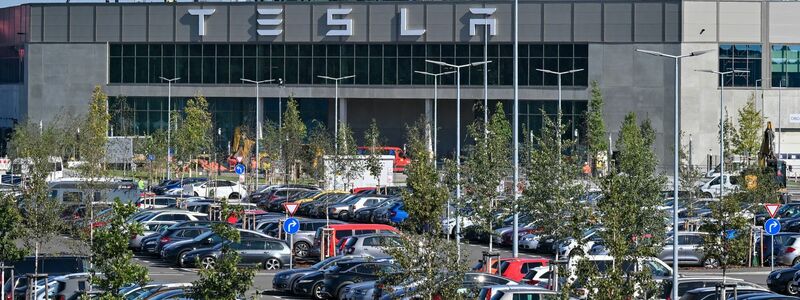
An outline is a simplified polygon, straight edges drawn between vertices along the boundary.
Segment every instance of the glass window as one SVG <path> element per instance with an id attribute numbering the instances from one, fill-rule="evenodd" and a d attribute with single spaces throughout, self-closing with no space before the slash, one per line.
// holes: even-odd
<path id="1" fill-rule="evenodd" d="M 719 47 L 719 59 L 718 70 L 722 72 L 737 70 L 749 71 L 749 73 L 736 73 L 724 75 L 721 82 L 719 82 L 720 85 L 724 84 L 727 87 L 752 87 L 756 86 L 756 82 L 761 80 L 761 45 L 735 44 L 721 44 Z"/>

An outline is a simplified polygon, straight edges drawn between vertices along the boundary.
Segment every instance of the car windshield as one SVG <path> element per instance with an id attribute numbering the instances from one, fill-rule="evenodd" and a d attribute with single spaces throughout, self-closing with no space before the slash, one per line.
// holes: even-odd
<path id="1" fill-rule="evenodd" d="M 509 262 L 507 261 L 501 261 L 500 263 L 500 267 L 497 274 L 500 275 L 504 274 L 504 273 L 508 267 L 509 266 Z"/>
<path id="2" fill-rule="evenodd" d="M 339 259 L 341 259 L 338 257 L 330 257 L 326 259 L 315 264 L 311 266 L 311 268 L 318 269 L 320 269 L 334 262 Z"/>
<path id="3" fill-rule="evenodd" d="M 214 232 L 213 231 L 209 231 L 201 234 L 194 238 L 193 241 L 199 241 L 207 238 L 214 234 Z"/>

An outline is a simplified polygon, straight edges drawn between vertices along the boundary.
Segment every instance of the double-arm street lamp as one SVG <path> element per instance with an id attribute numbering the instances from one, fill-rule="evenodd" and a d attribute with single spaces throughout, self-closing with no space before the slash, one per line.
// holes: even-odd
<path id="1" fill-rule="evenodd" d="M 460 199 L 461 195 L 461 186 L 460 182 L 461 178 L 460 170 L 461 160 L 461 135 L 461 119 L 460 115 L 461 107 L 460 73 L 461 68 L 485 65 L 491 62 L 487 60 L 460 65 L 456 65 L 440 61 L 428 60 L 426 58 L 426 62 L 455 69 L 456 75 L 456 102 L 457 100 L 456 111 L 457 120 L 456 129 L 457 140 L 456 147 L 456 179 L 457 183 L 456 190 L 456 199 Z M 458 256 L 460 257 L 461 250 L 460 239 L 460 214 L 456 219 L 456 239 Z"/>
<path id="2" fill-rule="evenodd" d="M 562 112 L 561 106 L 562 100 L 562 75 L 571 74 L 579 72 L 585 69 L 574 69 L 560 72 L 551 70 L 543 69 L 535 69 L 538 71 L 545 73 L 552 74 L 557 76 L 558 97 L 557 114 L 557 141 L 559 157 L 559 163 L 561 159 L 561 136 L 562 124 L 561 126 Z"/>
<path id="3" fill-rule="evenodd" d="M 255 182 L 254 191 L 258 189 L 259 178 L 260 150 L 259 145 L 259 141 L 261 137 L 261 130 L 262 130 L 260 121 L 261 117 L 259 107 L 260 102 L 259 91 L 259 85 L 263 83 L 267 83 L 274 82 L 274 79 L 263 80 L 259 81 L 242 78 L 240 80 L 243 82 L 255 84 L 256 110 L 255 108 L 256 119 L 255 117 L 256 129 L 255 136 L 256 144 L 255 154 L 256 160 L 256 166 L 254 171 L 255 175 Z"/>
<path id="4" fill-rule="evenodd" d="M 339 111 L 338 92 L 338 88 L 339 82 L 346 79 L 355 78 L 357 75 L 352 75 L 340 77 L 337 78 L 321 75 L 316 76 L 321 79 L 332 80 L 335 82 L 335 115 L 334 138 L 335 150 L 334 154 L 338 156 L 338 143 Z M 333 181 L 333 189 L 336 189 L 336 175 L 334 172 Z"/>
<path id="5" fill-rule="evenodd" d="M 167 162 L 167 180 L 171 179 L 170 173 L 171 150 L 171 109 L 172 111 L 171 102 L 171 86 L 172 82 L 182 79 L 179 77 L 168 79 L 162 76 L 158 77 L 163 81 L 167 81 L 168 85 L 168 123 L 167 136 L 168 134 L 167 141 L 167 154 L 166 158 Z"/>
<path id="6" fill-rule="evenodd" d="M 413 72 L 433 77 L 434 81 L 434 92 L 433 123 L 432 142 L 433 154 L 435 158 L 438 152 L 437 151 L 438 140 L 437 138 L 438 126 L 437 120 L 438 112 L 438 81 L 440 76 L 445 75 L 456 73 L 456 71 L 450 71 L 438 73 L 433 73 L 422 71 L 418 71 L 416 70 Z"/>
<path id="7" fill-rule="evenodd" d="M 679 64 L 682 58 L 698 56 L 711 51 L 711 50 L 694 51 L 686 54 L 676 55 L 671 55 L 655 51 L 649 50 L 636 49 L 637 52 L 673 59 L 675 63 L 674 68 L 675 77 L 674 82 L 675 86 L 674 95 L 675 96 L 674 103 L 675 114 L 674 115 L 674 140 L 673 189 L 673 195 L 674 199 L 673 204 L 673 257 L 678 257 L 677 253 L 678 245 L 677 231 L 678 227 L 678 191 L 679 161 L 680 134 L 679 123 L 679 115 L 680 83 L 679 79 L 680 73 Z M 678 286 L 678 260 L 673 258 L 673 269 L 672 286 Z M 678 299 L 678 289 L 673 289 L 671 299 Z"/>

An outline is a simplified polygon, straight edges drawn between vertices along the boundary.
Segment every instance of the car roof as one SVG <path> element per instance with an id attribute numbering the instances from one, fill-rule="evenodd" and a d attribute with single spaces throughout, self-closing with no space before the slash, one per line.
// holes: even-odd
<path id="1" fill-rule="evenodd" d="M 492 289 L 492 291 L 548 291 L 553 292 L 548 289 L 541 287 L 525 285 L 490 285 L 482 287 L 485 289 Z"/>
<path id="2" fill-rule="evenodd" d="M 510 257 L 512 258 L 500 258 L 500 261 L 515 262 L 534 262 L 549 261 L 549 259 L 542 257 L 521 258 L 516 258 Z"/>
<path id="3" fill-rule="evenodd" d="M 362 229 L 381 229 L 385 230 L 398 231 L 396 228 L 388 225 L 380 224 L 332 224 L 326 227 L 338 230 L 344 230 L 351 229 L 355 230 Z"/>

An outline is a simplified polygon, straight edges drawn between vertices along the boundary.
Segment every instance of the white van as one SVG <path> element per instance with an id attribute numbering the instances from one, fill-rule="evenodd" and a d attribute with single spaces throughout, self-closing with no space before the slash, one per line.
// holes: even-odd
<path id="1" fill-rule="evenodd" d="M 62 203 L 81 203 L 90 200 L 97 202 L 112 202 L 118 197 L 122 203 L 130 203 L 136 201 L 139 197 L 141 192 L 138 188 L 137 184 L 131 181 L 107 180 L 92 182 L 90 187 L 86 180 L 76 179 L 74 180 L 61 180 L 53 182 L 49 184 L 50 197 Z M 92 200 L 87 196 L 94 194 Z"/>
<path id="2" fill-rule="evenodd" d="M 699 187 L 702 192 L 702 197 L 707 198 L 716 198 L 720 197 L 720 177 L 721 176 L 717 175 L 710 180 L 704 183 Z M 730 194 L 739 190 L 740 186 L 738 180 L 738 175 L 728 174 L 723 175 L 724 183 L 724 187 L 722 196 L 726 196 Z"/>

